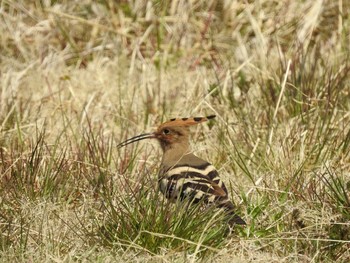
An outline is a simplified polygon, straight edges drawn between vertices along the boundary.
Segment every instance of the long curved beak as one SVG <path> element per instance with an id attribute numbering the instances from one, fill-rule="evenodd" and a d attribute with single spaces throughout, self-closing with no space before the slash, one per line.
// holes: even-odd
<path id="1" fill-rule="evenodd" d="M 118 147 L 119 148 L 120 148 L 132 143 L 142 140 L 147 139 L 156 138 L 155 134 L 153 133 L 144 133 L 146 134 L 142 134 L 128 139 L 123 142 L 122 142 L 116 146 Z"/>

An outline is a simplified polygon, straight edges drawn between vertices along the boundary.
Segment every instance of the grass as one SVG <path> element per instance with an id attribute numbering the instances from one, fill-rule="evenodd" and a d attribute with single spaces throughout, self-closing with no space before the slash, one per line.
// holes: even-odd
<path id="1" fill-rule="evenodd" d="M 109 262 L 196 262 L 251 262 L 348 262 L 350 258 L 350 195 L 350 106 L 349 49 L 350 7 L 347 1 L 259 1 L 243 3 L 212 1 L 97 1 L 5 1 L 0 2 L 0 88 L 0 262 L 61 262 L 84 261 Z M 249 224 L 244 228 L 238 227 L 229 232 L 223 214 L 213 208 L 166 202 L 157 189 L 157 174 L 161 153 L 157 143 L 144 141 L 119 150 L 115 146 L 126 138 L 151 130 L 160 123 L 173 117 L 203 116 L 216 113 L 216 120 L 202 125 L 192 131 L 192 148 L 196 154 L 212 162 L 218 169 L 240 214 Z"/>

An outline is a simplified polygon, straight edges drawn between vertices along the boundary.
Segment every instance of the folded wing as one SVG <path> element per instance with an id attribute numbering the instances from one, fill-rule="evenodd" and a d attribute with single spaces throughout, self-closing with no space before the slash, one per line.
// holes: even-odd
<path id="1" fill-rule="evenodd" d="M 229 200 L 227 188 L 219 177 L 215 167 L 204 161 L 202 163 L 197 165 L 184 163 L 178 164 L 165 170 L 163 168 L 163 174 L 160 174 L 159 181 L 160 189 L 167 199 L 174 200 L 180 199 L 181 200 L 187 199 L 194 203 L 198 203 L 200 201 L 210 204 L 214 204 L 228 211 L 233 215 L 232 219 L 234 224 L 240 224 L 244 225 L 245 223 L 241 218 L 234 213 L 234 204 Z"/>

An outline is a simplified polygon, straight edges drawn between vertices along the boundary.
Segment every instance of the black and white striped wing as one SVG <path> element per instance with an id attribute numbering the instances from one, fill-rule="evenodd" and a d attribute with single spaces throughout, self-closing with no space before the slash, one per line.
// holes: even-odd
<path id="1" fill-rule="evenodd" d="M 206 163 L 200 166 L 178 165 L 167 170 L 164 174 L 160 176 L 159 181 L 160 189 L 167 199 L 175 200 L 179 199 L 182 200 L 187 198 L 195 203 L 202 200 L 207 203 L 214 203 L 219 207 L 224 208 L 232 217 L 230 224 L 235 224 L 246 225 L 245 221 L 235 213 L 235 206 L 229 199 L 227 189 L 219 177 L 215 168 L 210 163 Z"/>
<path id="2" fill-rule="evenodd" d="M 188 198 L 194 202 L 197 202 L 201 200 L 211 203 L 223 198 L 227 198 L 227 189 L 219 177 L 215 168 L 210 163 L 206 163 L 200 166 L 178 165 L 171 168 L 160 178 L 160 190 L 168 199 L 183 199 Z"/>

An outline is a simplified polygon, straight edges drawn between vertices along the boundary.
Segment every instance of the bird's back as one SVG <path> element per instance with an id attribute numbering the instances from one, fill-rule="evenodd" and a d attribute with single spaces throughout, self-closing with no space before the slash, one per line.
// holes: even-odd
<path id="1" fill-rule="evenodd" d="M 234 214 L 234 204 L 229 200 L 227 188 L 219 176 L 217 171 L 213 165 L 198 157 L 193 154 L 186 154 L 180 158 L 180 159 L 166 165 L 162 164 L 159 175 L 159 184 L 160 190 L 165 196 L 167 198 L 171 200 L 184 199 L 189 199 L 191 202 L 196 203 L 203 200 L 206 203 L 212 204 L 215 203 L 218 207 L 222 207 Z M 236 216 L 235 215 L 234 220 L 236 224 L 246 224 L 240 217 Z"/>

